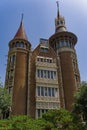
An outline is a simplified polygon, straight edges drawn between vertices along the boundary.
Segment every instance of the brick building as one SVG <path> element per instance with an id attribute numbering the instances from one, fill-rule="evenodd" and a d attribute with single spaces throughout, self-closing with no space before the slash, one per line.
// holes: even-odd
<path id="1" fill-rule="evenodd" d="M 74 94 L 78 88 L 79 86 L 80 80 L 80 76 L 78 66 L 76 53 L 75 46 L 77 42 L 77 38 L 76 35 L 71 32 L 68 32 L 66 28 L 65 21 L 64 17 L 61 16 L 58 8 L 57 16 L 55 20 L 55 32 L 50 38 L 46 39 L 41 38 L 40 41 L 39 45 L 33 50 L 31 48 L 31 43 L 29 42 L 24 29 L 23 20 L 21 20 L 21 22 L 17 32 L 13 39 L 9 42 L 8 60 L 7 64 L 6 75 L 6 79 L 5 83 L 8 90 L 11 95 L 12 93 L 12 114 L 17 115 L 22 114 L 29 115 L 34 118 L 38 118 L 39 117 L 48 110 L 51 109 L 57 109 L 64 108 L 70 111 L 72 111 L 72 105 L 74 101 Z"/>

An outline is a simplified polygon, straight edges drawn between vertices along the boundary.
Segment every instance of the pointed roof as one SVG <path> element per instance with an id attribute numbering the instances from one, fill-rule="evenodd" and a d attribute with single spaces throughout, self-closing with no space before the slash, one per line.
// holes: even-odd
<path id="1" fill-rule="evenodd" d="M 14 37 L 14 39 L 21 39 L 28 40 L 27 36 L 24 29 L 23 20 L 23 15 L 22 13 L 22 17 L 20 25 L 17 32 L 16 33 Z"/>

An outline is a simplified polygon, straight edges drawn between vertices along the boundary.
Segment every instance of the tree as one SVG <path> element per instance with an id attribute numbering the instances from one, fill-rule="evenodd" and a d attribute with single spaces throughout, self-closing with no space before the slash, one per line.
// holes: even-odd
<path id="1" fill-rule="evenodd" d="M 73 114 L 67 111 L 62 109 L 63 110 L 49 110 L 47 113 L 43 114 L 43 117 L 38 119 L 33 119 L 28 116 L 23 115 L 15 116 L 11 116 L 9 119 L 5 120 L 7 119 L 3 120 L 0 120 L 0 130 L 2 129 L 7 130 L 11 130 L 9 129 L 14 130 L 84 130 L 83 126 L 80 123 L 78 119 L 77 115 L 73 115 Z"/>
<path id="2" fill-rule="evenodd" d="M 0 87 L 4 86 L 3 85 L 2 81 L 1 80 L 1 76 L 0 79 Z"/>
<path id="3" fill-rule="evenodd" d="M 10 96 L 6 88 L 2 86 L 0 86 L 0 112 L 3 116 L 3 118 L 6 118 L 8 116 L 9 110 L 11 106 L 11 94 Z"/>
<path id="4" fill-rule="evenodd" d="M 82 126 L 80 119 L 79 121 L 79 117 L 75 114 L 71 113 L 68 111 L 64 109 L 59 109 L 61 110 L 50 110 L 46 113 L 44 114 L 42 118 L 45 120 L 49 121 L 49 122 L 53 123 L 54 127 L 52 127 L 58 130 L 84 130 L 83 124 Z"/>
<path id="5" fill-rule="evenodd" d="M 75 96 L 74 110 L 75 114 L 76 113 L 80 115 L 81 115 L 81 118 L 82 116 L 84 123 L 85 121 L 87 125 L 87 82 L 82 82 L 80 89 L 78 91 Z"/>
<path id="6" fill-rule="evenodd" d="M 11 130 L 9 129 L 14 130 L 52 130 L 48 128 L 52 128 L 53 127 L 51 123 L 45 120 L 41 119 L 33 119 L 28 116 L 22 115 L 18 115 L 20 116 L 11 116 L 9 119 L 5 120 L 0 120 L 0 130 L 2 129 L 5 130 Z M 57 129 L 52 129 L 55 130 Z"/>

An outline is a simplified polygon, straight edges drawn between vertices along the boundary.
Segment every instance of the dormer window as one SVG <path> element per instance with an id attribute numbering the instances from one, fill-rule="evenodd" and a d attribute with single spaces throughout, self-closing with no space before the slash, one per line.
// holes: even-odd
<path id="1" fill-rule="evenodd" d="M 49 49 L 49 47 L 48 40 L 46 39 L 42 39 L 41 37 L 40 42 L 40 51 L 43 52 L 47 53 Z"/>

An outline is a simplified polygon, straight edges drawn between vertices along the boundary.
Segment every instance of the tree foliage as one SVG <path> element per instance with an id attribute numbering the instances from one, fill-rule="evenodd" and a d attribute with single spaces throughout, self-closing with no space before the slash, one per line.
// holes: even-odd
<path id="1" fill-rule="evenodd" d="M 80 121 L 79 123 L 79 117 L 78 119 L 77 115 L 73 115 L 73 114 L 67 111 L 62 109 L 63 110 L 49 110 L 47 113 L 43 114 L 42 118 L 37 119 L 33 119 L 27 116 L 11 116 L 9 119 L 5 120 L 0 120 L 0 130 L 2 129 L 7 130 L 11 130 L 9 129 L 14 130 L 84 130 L 84 128 L 81 123 Z"/>
<path id="2" fill-rule="evenodd" d="M 85 121 L 87 125 L 87 82 L 83 82 L 78 92 L 76 93 L 75 98 L 74 108 L 74 112 L 82 116 L 83 117 L 83 121 Z"/>
<path id="3" fill-rule="evenodd" d="M 43 116 L 44 119 L 52 123 L 53 123 L 55 129 L 56 128 L 59 130 L 75 130 L 73 129 L 80 130 L 84 130 L 83 124 L 82 126 L 80 119 L 79 121 L 79 117 L 75 114 L 71 113 L 68 111 L 64 109 L 59 109 L 61 110 L 50 110 L 45 114 Z"/>
<path id="4" fill-rule="evenodd" d="M 7 89 L 1 86 L 0 87 L 0 114 L 4 114 L 3 115 L 8 112 L 11 106 L 11 95 L 9 95 Z"/>
<path id="5" fill-rule="evenodd" d="M 0 123 L 0 130 L 2 129 L 7 130 L 11 129 L 12 130 L 50 130 L 49 127 L 53 128 L 51 127 L 53 127 L 51 123 L 42 119 L 33 119 L 27 116 L 21 115 L 23 116 L 13 116 L 8 119 L 10 120 L 1 120 Z"/>

